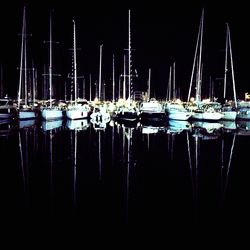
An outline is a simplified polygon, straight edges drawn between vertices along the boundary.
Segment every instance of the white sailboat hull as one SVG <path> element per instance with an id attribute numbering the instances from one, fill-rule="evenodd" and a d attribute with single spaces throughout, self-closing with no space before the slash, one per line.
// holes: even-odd
<path id="1" fill-rule="evenodd" d="M 202 120 L 208 120 L 215 121 L 220 120 L 223 116 L 223 114 L 219 112 L 208 112 L 204 111 L 206 112 L 193 112 L 191 116 L 193 119 Z"/>
<path id="2" fill-rule="evenodd" d="M 173 111 L 175 112 L 169 111 L 168 113 L 168 117 L 169 119 L 180 120 L 187 120 L 191 117 L 191 113 L 189 112 L 183 112 Z"/>
<path id="3" fill-rule="evenodd" d="M 45 120 L 50 120 L 61 119 L 63 118 L 63 114 L 62 110 L 52 109 L 46 109 L 42 110 L 42 118 Z"/>
<path id="4" fill-rule="evenodd" d="M 89 111 L 84 110 L 80 109 L 74 109 L 66 111 L 66 115 L 68 119 L 80 119 L 87 118 L 88 116 Z"/>
<path id="5" fill-rule="evenodd" d="M 191 112 L 186 109 L 181 103 L 168 103 L 166 107 L 166 112 L 169 119 L 178 120 L 188 120 L 191 116 Z"/>
<path id="6" fill-rule="evenodd" d="M 237 112 L 235 111 L 222 111 L 223 116 L 222 119 L 225 120 L 235 120 L 237 115 Z"/>
<path id="7" fill-rule="evenodd" d="M 37 116 L 37 112 L 30 110 L 27 110 L 23 111 L 19 111 L 18 116 L 19 119 L 35 119 Z"/>

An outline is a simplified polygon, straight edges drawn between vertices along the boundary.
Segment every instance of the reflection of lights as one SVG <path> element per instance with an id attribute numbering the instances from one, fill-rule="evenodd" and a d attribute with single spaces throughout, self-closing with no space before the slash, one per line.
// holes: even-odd
<path id="1" fill-rule="evenodd" d="M 109 123 L 109 126 L 114 127 L 115 124 L 113 120 L 112 119 Z"/>
<path id="2" fill-rule="evenodd" d="M 194 96 L 193 98 L 192 96 L 190 99 L 191 102 L 194 102 L 195 100 Z"/>

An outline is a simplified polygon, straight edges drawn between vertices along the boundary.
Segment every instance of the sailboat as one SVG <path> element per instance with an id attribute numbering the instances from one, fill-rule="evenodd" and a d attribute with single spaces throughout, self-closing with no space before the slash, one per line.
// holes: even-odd
<path id="1" fill-rule="evenodd" d="M 0 124 L 8 122 L 12 120 L 16 115 L 16 105 L 13 101 L 13 100 L 8 97 L 8 95 L 7 94 L 4 98 L 3 83 L 3 69 L 1 64 L 0 69 Z"/>
<path id="2" fill-rule="evenodd" d="M 21 44 L 21 57 L 20 61 L 19 78 L 18 102 L 17 111 L 18 109 L 18 118 L 21 119 L 33 119 L 37 117 L 38 115 L 38 109 L 34 106 L 35 102 L 35 92 L 33 87 L 33 103 L 32 105 L 28 104 L 28 91 L 27 64 L 27 44 L 26 23 L 26 8 L 24 5 L 23 12 L 22 35 Z M 24 103 L 21 104 L 22 101 L 21 96 L 22 90 L 24 90 Z M 23 84 L 23 69 L 24 71 L 24 87 Z M 23 66 L 23 61 L 24 63 L 24 69 Z"/>
<path id="3" fill-rule="evenodd" d="M 1 98 L 0 101 L 0 123 L 3 120 L 10 120 L 14 118 L 16 114 L 16 106 L 10 98 Z"/>
<path id="4" fill-rule="evenodd" d="M 91 122 L 99 127 L 106 127 L 106 123 L 107 123 L 110 121 L 111 117 L 110 113 L 108 109 L 108 104 L 104 102 L 104 103 L 99 102 L 101 97 L 101 74 L 102 56 L 102 46 L 104 45 L 101 45 L 100 48 L 100 53 L 99 72 L 99 101 L 94 102 L 94 105 L 93 110 L 90 116 Z M 114 56 L 113 58 L 113 90 L 114 88 Z M 109 105 L 110 111 L 112 110 L 112 106 Z M 114 98 L 114 90 L 113 92 L 113 100 Z"/>
<path id="5" fill-rule="evenodd" d="M 184 121 L 188 120 L 191 116 L 191 112 L 186 109 L 183 102 L 179 99 L 176 99 L 175 82 L 175 62 L 173 65 L 173 84 L 172 81 L 172 66 L 170 66 L 169 76 L 168 89 L 167 99 L 165 105 L 165 111 L 167 115 L 168 118 L 172 120 L 179 120 Z M 173 85 L 173 96 L 171 96 L 172 85 Z"/>
<path id="6" fill-rule="evenodd" d="M 118 107 L 118 109 L 116 113 L 116 119 L 120 120 L 121 121 L 135 122 L 138 120 L 139 116 L 139 110 L 135 103 L 132 101 L 131 96 L 131 80 L 132 76 L 131 71 L 131 43 L 130 18 L 130 11 L 129 9 L 128 18 L 128 74 L 126 75 L 125 66 L 125 62 L 124 65 L 124 78 L 123 95 L 124 103 Z M 126 96 L 126 87 L 125 89 L 126 83 L 126 76 L 128 77 L 128 97 L 126 101 L 125 102 Z"/>
<path id="7" fill-rule="evenodd" d="M 149 69 L 148 85 L 148 89 L 147 100 L 140 103 L 139 109 L 140 115 L 139 113 L 139 117 L 141 121 L 142 122 L 146 120 L 155 121 L 163 121 L 166 117 L 165 109 L 164 108 L 162 104 L 154 98 L 150 98 L 151 73 L 151 69 Z"/>
<path id="8" fill-rule="evenodd" d="M 222 119 L 225 120 L 235 120 L 237 115 L 237 110 L 236 112 L 237 106 L 236 94 L 235 83 L 233 66 L 232 55 L 231 40 L 230 31 L 228 23 L 226 23 L 226 43 L 225 64 L 224 83 L 224 91 L 223 96 L 224 100 L 226 97 L 226 93 L 227 75 L 227 70 L 228 72 L 227 63 L 227 59 L 228 47 L 229 47 L 231 66 L 232 78 L 233 84 L 234 102 L 226 102 L 222 107 L 222 112 L 223 116 Z"/>
<path id="9" fill-rule="evenodd" d="M 49 47 L 49 98 L 50 96 L 49 102 L 49 106 L 42 109 L 42 118 L 45 120 L 51 120 L 62 119 L 63 117 L 63 111 L 57 106 L 52 106 L 52 101 L 53 103 L 52 96 L 52 56 L 52 17 L 50 12 L 50 22 Z"/>
<path id="10" fill-rule="evenodd" d="M 215 121 L 220 120 L 223 116 L 223 114 L 219 111 L 220 107 L 220 104 L 216 102 L 202 102 L 201 99 L 201 93 L 202 73 L 202 69 L 201 65 L 202 57 L 202 48 L 203 32 L 204 12 L 204 8 L 202 11 L 202 16 L 201 16 L 199 29 L 196 46 L 194 59 L 192 71 L 191 78 L 188 95 L 188 102 L 191 100 L 190 97 L 193 79 L 193 77 L 195 66 L 197 66 L 196 88 L 196 94 L 195 101 L 192 103 L 188 103 L 190 104 L 186 107 L 191 111 L 192 111 L 191 117 L 192 119 L 205 120 Z M 199 50 L 199 54 L 197 55 L 198 50 Z"/>
<path id="11" fill-rule="evenodd" d="M 77 70 L 76 51 L 76 33 L 75 22 L 73 19 L 73 50 L 74 76 L 74 102 L 70 105 L 69 105 L 67 110 L 66 113 L 66 117 L 69 119 L 79 119 L 86 118 L 89 116 L 90 108 L 86 101 L 81 102 L 77 100 Z"/>

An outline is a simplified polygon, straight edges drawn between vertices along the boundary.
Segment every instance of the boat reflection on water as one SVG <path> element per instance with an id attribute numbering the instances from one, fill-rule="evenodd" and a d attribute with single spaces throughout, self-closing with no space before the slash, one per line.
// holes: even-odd
<path id="1" fill-rule="evenodd" d="M 3 153 L 3 162 L 7 161 L 10 167 L 4 169 L 6 178 L 6 187 L 5 191 L 9 198 L 3 201 L 7 208 L 12 208 L 8 215 L 14 214 L 22 216 L 24 211 L 29 220 L 43 214 L 49 219 L 65 221 L 72 218 L 86 225 L 119 223 L 133 225 L 144 223 L 175 225 L 180 222 L 206 222 L 212 217 L 212 222 L 216 222 L 221 213 L 225 211 L 234 214 L 234 204 L 239 204 L 237 213 L 241 212 L 247 195 L 247 188 L 242 188 L 242 184 L 247 184 L 247 169 L 244 164 L 247 160 L 247 155 L 243 149 L 247 147 L 249 137 L 237 136 L 242 134 L 249 135 L 249 121 L 236 121 L 237 128 L 234 132 L 234 123 L 200 122 L 177 121 L 173 120 L 167 122 L 167 126 L 163 126 L 149 123 L 123 123 L 112 120 L 106 124 L 106 129 L 95 129 L 93 124 L 86 119 L 78 120 L 69 120 L 43 121 L 39 119 L 35 121 L 13 121 L 17 128 L 11 136 L 5 137 L 0 136 Z M 232 133 L 224 133 L 225 128 L 232 128 Z M 8 121 L 0 125 L 9 126 L 13 123 Z M 10 151 L 13 157 L 7 156 Z"/>
<path id="2" fill-rule="evenodd" d="M 236 130 L 236 122 L 234 121 L 224 120 L 220 120 L 220 124 L 221 123 L 223 127 L 223 131 L 226 132 L 231 132 L 235 130 Z"/>
<path id="3" fill-rule="evenodd" d="M 24 120 L 20 120 L 18 121 L 19 125 L 19 129 L 21 129 L 33 127 L 37 124 L 37 120 L 35 119 L 28 119 Z"/>
<path id="4" fill-rule="evenodd" d="M 250 136 L 250 121 L 242 120 L 238 120 L 236 124 L 237 128 L 237 135 L 248 136 Z"/>
<path id="5" fill-rule="evenodd" d="M 236 133 L 234 133 L 233 136 L 233 138 L 230 143 L 225 143 L 225 139 L 223 138 L 222 137 L 221 146 L 221 205 L 224 206 L 225 204 L 226 195 L 229 181 L 229 174 L 230 172 L 233 155 L 234 147 L 235 147 Z M 227 151 L 231 152 L 229 154 L 228 161 L 225 156 Z"/>
<path id="6" fill-rule="evenodd" d="M 90 120 L 92 121 L 90 121 L 92 125 L 95 130 L 105 130 L 109 121 L 105 122 L 107 121 L 99 122 L 101 121 L 97 121 L 93 119 Z"/>
<path id="7" fill-rule="evenodd" d="M 70 129 L 71 130 L 87 130 L 90 125 L 90 122 L 86 118 L 84 119 L 76 119 L 78 120 L 67 119 L 66 123 L 66 127 Z"/>
<path id="8" fill-rule="evenodd" d="M 155 120 L 151 119 L 144 119 L 146 120 L 141 120 L 141 123 L 140 121 L 139 125 L 141 129 L 142 134 L 155 134 L 161 132 L 165 132 L 166 120 L 162 119 Z"/>
<path id="9" fill-rule="evenodd" d="M 73 207 L 76 208 L 77 208 L 77 174 L 78 170 L 77 166 L 78 152 L 78 136 L 79 130 L 75 129 L 70 131 L 70 135 L 71 151 L 71 160 L 73 171 L 73 188 L 72 192 L 73 196 Z"/>
<path id="10" fill-rule="evenodd" d="M 120 126 L 128 128 L 138 128 L 141 124 L 138 120 L 134 121 L 120 119 L 116 119 L 115 122 L 116 126 L 120 127 L 118 126 Z"/>
<path id="11" fill-rule="evenodd" d="M 42 129 L 43 131 L 47 131 L 55 129 L 61 127 L 63 124 L 63 120 L 61 119 L 57 120 L 43 120 L 42 123 Z"/>
<path id="12" fill-rule="evenodd" d="M 33 168 L 37 159 L 39 154 L 38 145 L 39 144 L 38 131 L 36 125 L 37 124 L 33 121 L 32 123 L 30 122 L 19 124 L 19 130 L 17 134 L 18 139 L 19 153 L 19 157 L 18 157 L 20 173 L 22 182 L 21 197 L 23 197 L 22 204 L 23 208 L 27 209 L 29 207 L 30 201 L 30 195 L 32 187 L 31 178 L 34 169 Z"/>
<path id="13" fill-rule="evenodd" d="M 220 130 L 223 126 L 223 124 L 216 122 L 205 122 L 196 121 L 192 122 L 192 127 L 196 128 L 200 128 L 206 130 L 207 133 L 212 133 L 217 130 Z"/>
<path id="14" fill-rule="evenodd" d="M 163 128 L 159 127 L 147 126 L 142 126 L 141 131 L 142 129 L 142 134 L 155 134 L 159 132 L 164 130 L 164 126 Z"/>
<path id="15" fill-rule="evenodd" d="M 131 190 L 130 184 L 131 172 L 133 168 L 135 165 L 135 161 L 133 155 L 133 135 L 137 127 L 131 128 L 123 125 L 118 128 L 121 132 L 121 138 L 120 136 L 121 141 L 120 145 L 122 146 L 120 151 L 122 152 L 121 160 L 122 166 L 125 171 L 125 179 L 124 200 L 125 204 L 124 209 L 124 216 L 125 224 L 129 224 L 129 211 L 130 211 L 129 207 Z"/>
<path id="16" fill-rule="evenodd" d="M 168 123 L 167 129 L 167 133 L 174 133 L 178 134 L 184 131 L 191 131 L 192 127 L 190 123 L 191 122 L 186 121 L 176 120 L 169 120 Z"/>
<path id="17" fill-rule="evenodd" d="M 14 120 L 12 119 L 0 119 L 0 136 L 8 136 L 12 134 L 16 131 L 17 126 Z"/>
<path id="18" fill-rule="evenodd" d="M 194 121 L 192 124 L 192 125 L 194 132 L 193 136 L 197 136 L 202 138 L 204 140 L 214 139 L 218 139 L 220 137 L 222 130 L 223 126 L 221 123 L 213 122 L 206 122 Z"/>

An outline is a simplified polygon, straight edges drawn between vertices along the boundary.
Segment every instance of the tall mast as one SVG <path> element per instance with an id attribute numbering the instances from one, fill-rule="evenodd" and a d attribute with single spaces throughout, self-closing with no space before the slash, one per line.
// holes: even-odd
<path id="1" fill-rule="evenodd" d="M 34 62 L 32 62 L 32 89 L 33 97 L 32 95 L 33 103 L 34 105 L 35 101 L 36 95 L 35 97 L 36 89 L 36 84 L 35 73 Z"/>
<path id="2" fill-rule="evenodd" d="M 76 55 L 76 35 L 75 26 L 75 22 L 73 19 L 73 46 L 74 62 L 74 86 L 75 94 L 74 92 L 75 98 L 75 105 L 77 102 L 77 70 Z"/>
<path id="3" fill-rule="evenodd" d="M 188 95 L 187 102 L 190 100 L 191 91 L 192 87 L 193 79 L 194 72 L 197 59 L 197 55 L 199 43 L 201 34 L 201 21 L 200 24 L 198 32 L 197 40 L 196 45 L 194 58 L 193 63 L 191 77 L 190 82 Z"/>
<path id="4" fill-rule="evenodd" d="M 124 55 L 124 65 L 123 80 L 123 100 L 127 99 L 126 98 L 126 55 Z"/>
<path id="5" fill-rule="evenodd" d="M 91 102 L 92 98 L 92 89 L 91 84 L 92 86 L 91 73 L 89 76 L 89 99 Z"/>
<path id="6" fill-rule="evenodd" d="M 225 100 L 226 94 L 226 89 L 227 75 L 228 67 L 227 69 L 228 63 L 228 57 L 227 59 L 228 53 L 228 46 L 229 32 L 228 25 L 226 22 L 226 39 L 225 54 L 225 62 L 224 77 L 224 86 L 223 97 Z"/>
<path id="7" fill-rule="evenodd" d="M 202 12 L 200 28 L 201 32 L 200 30 L 200 44 L 199 51 L 198 68 L 198 72 L 196 90 L 196 101 L 200 101 L 201 99 L 201 78 L 202 74 L 201 73 L 202 69 L 201 66 L 202 48 L 203 32 L 204 13 L 204 9 L 203 8 Z"/>
<path id="8" fill-rule="evenodd" d="M 24 85 L 25 83 L 24 87 L 25 101 L 25 105 L 27 105 L 28 94 L 27 77 L 27 43 L 26 26 L 26 12 L 25 10 L 24 17 Z"/>
<path id="9" fill-rule="evenodd" d="M 175 81 L 175 61 L 173 64 L 173 99 L 176 100 L 176 94 Z"/>
<path id="10" fill-rule="evenodd" d="M 118 87 L 118 101 L 120 99 L 120 95 L 121 85 L 121 75 L 119 76 Z"/>
<path id="11" fill-rule="evenodd" d="M 172 66 L 170 66 L 169 74 L 168 89 L 168 101 L 171 101 L 171 94 L 172 90 L 171 89 L 172 75 Z"/>
<path id="12" fill-rule="evenodd" d="M 229 41 L 229 47 L 230 55 L 231 67 L 232 73 L 233 89 L 234 95 L 235 107 L 237 108 L 236 92 L 235 85 L 234 71 L 233 64 L 232 50 L 231 43 L 231 39 L 229 25 L 227 24 L 228 33 Z"/>
<path id="13" fill-rule="evenodd" d="M 131 86 L 131 34 L 130 23 L 131 25 L 130 20 L 130 11 L 129 9 L 128 18 L 128 84 L 129 82 L 128 95 L 129 102 L 130 104 Z"/>
<path id="14" fill-rule="evenodd" d="M 104 44 L 100 45 L 100 51 L 99 66 L 99 89 L 98 98 L 100 102 L 101 96 L 101 77 L 102 63 L 102 49 L 103 45 Z"/>
<path id="15" fill-rule="evenodd" d="M 148 92 L 147 97 L 148 95 L 148 102 L 150 99 L 150 93 L 151 79 L 151 68 L 149 68 L 148 82 Z"/>
<path id="16" fill-rule="evenodd" d="M 114 55 L 113 53 L 112 67 L 113 65 L 113 84 L 112 88 L 113 87 L 112 96 L 112 100 L 114 103 L 115 99 L 115 66 L 114 68 L 115 64 Z"/>
<path id="17" fill-rule="evenodd" d="M 23 13 L 23 17 L 22 30 L 21 49 L 21 57 L 20 61 L 19 78 L 19 83 L 18 100 L 18 108 L 20 107 L 21 97 L 22 80 L 22 76 L 23 58 L 24 42 L 24 38 L 25 26 L 26 21 L 25 17 L 26 13 L 26 7 L 24 5 Z"/>
<path id="18" fill-rule="evenodd" d="M 50 21 L 49 26 L 50 24 L 49 39 L 49 87 L 50 103 L 50 109 L 52 106 L 52 11 L 50 11 Z"/>

